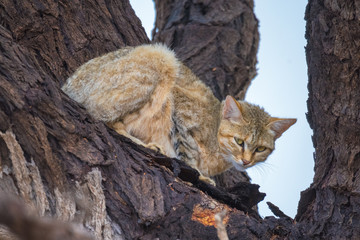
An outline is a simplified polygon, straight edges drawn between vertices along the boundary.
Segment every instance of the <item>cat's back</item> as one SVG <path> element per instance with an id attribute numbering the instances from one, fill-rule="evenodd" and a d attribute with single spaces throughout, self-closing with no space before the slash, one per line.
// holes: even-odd
<path id="1" fill-rule="evenodd" d="M 163 45 L 157 44 L 152 45 L 143 45 L 136 47 L 126 47 L 91 60 L 83 65 L 67 80 L 62 89 L 66 93 L 72 98 L 83 105 L 95 118 L 108 122 L 120 119 L 130 112 L 136 111 L 151 100 L 153 94 L 158 87 L 169 92 L 173 85 L 176 77 L 178 76 L 179 64 L 173 52 Z"/>

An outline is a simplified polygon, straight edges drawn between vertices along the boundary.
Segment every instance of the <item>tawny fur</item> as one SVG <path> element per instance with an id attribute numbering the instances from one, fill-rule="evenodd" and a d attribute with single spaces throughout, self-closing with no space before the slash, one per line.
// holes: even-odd
<path id="1" fill-rule="evenodd" d="M 159 149 L 166 155 L 179 158 L 200 172 L 203 176 L 208 177 L 219 174 L 234 166 L 239 170 L 243 170 L 259 162 L 264 161 L 273 150 L 275 140 L 294 123 L 297 119 L 287 119 L 273 118 L 261 108 L 243 101 L 240 102 L 229 96 L 221 103 L 205 85 L 185 66 L 178 60 L 173 52 L 163 45 L 144 45 L 133 48 L 127 47 L 91 60 L 79 68 L 67 81 L 63 87 L 63 91 L 86 108 L 92 116 L 105 122 L 119 133 L 129 137 L 134 141 L 145 146 Z"/>

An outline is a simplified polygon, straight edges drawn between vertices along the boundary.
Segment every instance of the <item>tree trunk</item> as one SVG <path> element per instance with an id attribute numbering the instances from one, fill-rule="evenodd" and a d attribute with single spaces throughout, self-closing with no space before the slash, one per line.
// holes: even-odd
<path id="1" fill-rule="evenodd" d="M 257 52 L 259 39 L 258 26 L 258 22 L 254 14 L 253 9 L 254 5 L 253 0 L 238 0 L 218 1 L 202 0 L 198 1 L 180 0 L 155 0 L 156 12 L 156 16 L 155 27 L 153 33 L 154 41 L 163 42 L 174 49 L 180 59 L 203 81 L 211 88 L 215 96 L 221 100 L 225 99 L 226 95 L 231 95 L 239 99 L 244 99 L 246 91 L 252 80 L 256 74 Z"/>
<path id="2" fill-rule="evenodd" d="M 308 119 L 311 127 L 314 131 L 313 142 L 315 149 L 315 172 L 314 181 L 309 189 L 303 192 L 296 217 L 299 221 L 310 224 L 307 234 L 311 237 L 323 239 L 360 239 L 360 139 L 360 43 L 360 1 L 353 0 L 345 1 L 315 0 L 308 3 L 305 17 L 307 21 L 306 36 L 308 43 L 306 50 L 309 80 Z"/>
<path id="3" fill-rule="evenodd" d="M 179 58 L 206 84 L 211 88 L 215 96 L 220 100 L 224 100 L 227 95 L 231 95 L 239 99 L 244 99 L 246 91 L 256 74 L 257 53 L 259 40 L 258 23 L 253 11 L 254 4 L 252 0 L 244 0 L 212 1 L 204 0 L 200 1 L 176 0 L 155 0 L 156 14 L 155 27 L 153 33 L 154 41 L 165 43 L 173 48 Z M 215 177 L 216 185 L 230 187 L 239 182 L 249 182 L 249 178 L 246 172 L 240 172 L 234 169 Z"/>

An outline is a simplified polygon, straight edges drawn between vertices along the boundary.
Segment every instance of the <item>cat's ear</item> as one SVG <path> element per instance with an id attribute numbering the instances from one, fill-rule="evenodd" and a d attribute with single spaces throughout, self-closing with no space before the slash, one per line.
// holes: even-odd
<path id="1" fill-rule="evenodd" d="M 241 106 L 236 100 L 236 99 L 231 96 L 228 95 L 225 100 L 223 110 L 223 118 L 226 119 L 238 121 L 244 120 L 243 119 L 241 111 Z"/>
<path id="2" fill-rule="evenodd" d="M 289 127 L 296 123 L 297 119 L 287 118 L 272 118 L 271 117 L 270 122 L 267 126 L 275 133 L 275 139 L 279 138 Z"/>

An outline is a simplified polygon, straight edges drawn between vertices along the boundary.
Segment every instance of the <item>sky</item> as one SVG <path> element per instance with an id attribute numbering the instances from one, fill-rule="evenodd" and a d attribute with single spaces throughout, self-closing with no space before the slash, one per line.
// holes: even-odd
<path id="1" fill-rule="evenodd" d="M 313 179 L 314 172 L 313 147 L 311 139 L 312 132 L 306 119 L 307 108 L 306 103 L 308 97 L 307 82 L 307 70 L 304 47 L 307 43 L 304 37 L 305 29 L 304 13 L 307 1 L 303 0 L 290 1 L 286 0 L 255 0 L 255 14 L 259 21 L 260 39 L 257 64 L 258 74 L 249 87 L 245 100 L 261 106 L 274 117 L 280 117 L 297 118 L 297 123 L 284 133 L 276 142 L 276 149 L 264 163 L 253 167 L 247 170 L 253 182 L 260 185 L 260 191 L 266 193 L 266 198 L 259 205 L 260 214 L 264 217 L 273 215 L 265 202 L 269 201 L 276 205 L 286 214 L 291 217 L 296 216 L 297 208 L 300 197 L 300 192 L 309 187 Z M 155 18 L 154 5 L 152 0 L 129 0 L 150 38 Z"/>

